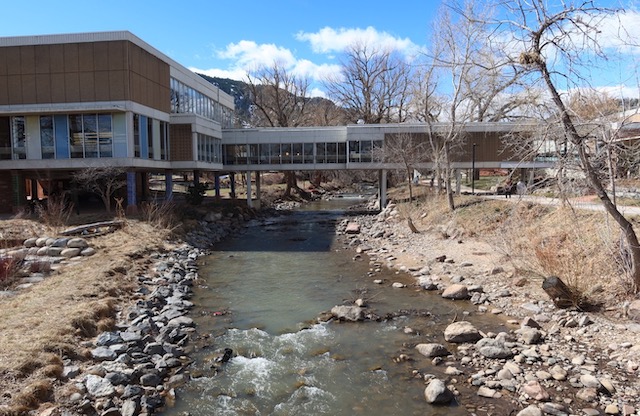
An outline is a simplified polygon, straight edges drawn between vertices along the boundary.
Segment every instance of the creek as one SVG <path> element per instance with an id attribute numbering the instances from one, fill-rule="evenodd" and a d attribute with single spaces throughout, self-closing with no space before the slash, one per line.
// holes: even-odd
<path id="1" fill-rule="evenodd" d="M 336 235 L 336 224 L 344 218 L 344 208 L 359 201 L 348 198 L 309 204 L 293 213 L 263 220 L 253 220 L 239 233 L 213 247 L 211 254 L 201 259 L 199 286 L 195 290 L 193 318 L 205 340 L 191 356 L 196 360 L 191 369 L 192 380 L 176 392 L 178 399 L 175 406 L 165 411 L 167 415 L 304 415 L 461 415 L 487 404 L 475 396 L 472 404 L 437 407 L 426 404 L 423 393 L 426 384 L 413 371 L 445 378 L 443 365 L 435 367 L 428 358 L 419 356 L 413 348 L 418 342 L 443 342 L 442 333 L 447 324 L 467 314 L 483 324 L 483 330 L 504 331 L 501 321 L 475 314 L 475 308 L 469 303 L 443 300 L 438 294 L 417 289 L 411 276 L 381 267 L 377 273 L 366 255 L 356 256 L 355 247 L 347 244 L 347 240 Z M 318 324 L 316 317 L 336 305 L 351 304 L 358 298 L 366 299 L 369 310 L 386 319 L 353 323 L 331 321 Z M 214 360 L 224 348 L 232 348 L 235 356 L 225 364 L 214 366 Z M 391 287 L 392 282 L 402 282 L 408 286 L 400 289 Z M 476 394 L 462 388 L 460 396 Z M 397 360 L 404 353 L 410 360 Z M 375 284 L 373 279 L 381 279 L 384 284 Z M 469 375 L 459 375 L 461 382 Z"/>

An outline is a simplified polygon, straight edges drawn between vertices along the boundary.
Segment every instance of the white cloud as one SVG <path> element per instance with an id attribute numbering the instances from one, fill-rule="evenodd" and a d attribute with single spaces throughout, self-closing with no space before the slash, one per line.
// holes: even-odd
<path id="1" fill-rule="evenodd" d="M 365 29 L 355 28 L 342 28 L 336 29 L 329 27 L 325 27 L 314 33 L 299 32 L 296 36 L 297 40 L 309 42 L 314 52 L 325 54 L 344 51 L 349 46 L 360 43 L 377 46 L 384 49 L 402 52 L 407 55 L 412 55 L 420 48 L 408 38 L 398 38 L 386 32 L 381 32 L 370 26 Z"/>
<path id="2" fill-rule="evenodd" d="M 608 16 L 602 21 L 599 27 L 600 31 L 599 38 L 602 47 L 615 49 L 621 52 L 640 54 L 640 12 L 634 10 L 630 10 Z"/>
<path id="3" fill-rule="evenodd" d="M 215 69 L 217 68 L 209 69 L 202 69 L 194 67 L 189 67 L 188 69 L 196 73 L 203 74 L 212 77 L 226 78 L 241 81 L 246 81 L 247 77 L 247 71 L 240 68 L 232 69 L 224 70 L 226 69 Z"/>
<path id="4" fill-rule="evenodd" d="M 287 67 L 292 66 L 297 61 L 293 54 L 289 49 L 272 44 L 258 44 L 253 41 L 242 40 L 241 42 L 228 44 L 226 49 L 217 53 L 220 58 L 225 59 L 230 59 L 235 61 L 234 66 L 248 70 L 265 65 L 272 65 L 275 61 Z"/>

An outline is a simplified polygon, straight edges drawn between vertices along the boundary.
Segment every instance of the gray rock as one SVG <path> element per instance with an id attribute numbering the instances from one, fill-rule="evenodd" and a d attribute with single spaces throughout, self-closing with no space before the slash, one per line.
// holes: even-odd
<path id="1" fill-rule="evenodd" d="M 523 327 L 515 332 L 520 335 L 522 340 L 525 344 L 536 344 L 542 340 L 543 336 L 542 332 L 536 328 L 530 327 Z"/>
<path id="2" fill-rule="evenodd" d="M 335 317 L 340 320 L 353 321 L 359 321 L 364 319 L 364 312 L 363 308 L 357 306 L 349 305 L 340 305 L 334 306 L 331 310 L 331 314 Z"/>
<path id="3" fill-rule="evenodd" d="M 451 324 L 445 329 L 444 334 L 445 339 L 447 342 L 460 343 L 475 342 L 482 338 L 479 332 L 470 322 L 464 321 L 460 321 Z"/>
<path id="4" fill-rule="evenodd" d="M 158 386 L 161 382 L 162 381 L 159 375 L 154 373 L 147 373 L 149 374 L 145 374 L 140 377 L 140 384 L 143 386 L 150 387 L 154 387 Z"/>
<path id="5" fill-rule="evenodd" d="M 96 250 L 95 249 L 91 247 L 87 247 L 87 248 L 81 250 L 80 255 L 86 257 L 94 255 L 96 252 Z"/>
<path id="6" fill-rule="evenodd" d="M 28 248 L 36 247 L 36 243 L 37 239 L 36 237 L 31 237 L 33 238 L 29 238 L 24 241 L 23 245 Z"/>
<path id="7" fill-rule="evenodd" d="M 92 357 L 97 360 L 103 360 L 108 361 L 113 360 L 117 358 L 117 354 L 112 350 L 109 348 L 105 346 L 101 346 L 91 350 Z"/>
<path id="8" fill-rule="evenodd" d="M 579 390 L 576 394 L 576 397 L 581 400 L 586 402 L 589 403 L 593 402 L 597 400 L 598 394 L 597 389 L 592 387 L 587 387 L 589 388 L 583 388 Z"/>
<path id="9" fill-rule="evenodd" d="M 141 407 L 140 409 L 140 404 L 139 400 L 127 399 L 129 400 L 125 400 L 122 404 L 121 411 L 122 416 L 135 416 L 139 414 Z"/>
<path id="10" fill-rule="evenodd" d="M 602 388 L 602 384 L 600 382 L 595 376 L 588 374 L 584 374 L 580 376 L 580 382 L 584 387 L 591 388 L 599 389 Z"/>
<path id="11" fill-rule="evenodd" d="M 94 375 L 88 375 L 86 379 L 85 384 L 87 391 L 89 395 L 95 398 L 104 397 L 110 397 L 115 395 L 115 388 L 109 381 L 104 378 Z"/>
<path id="12" fill-rule="evenodd" d="M 494 397 L 499 393 L 495 390 L 485 386 L 482 386 L 478 389 L 477 394 L 478 396 L 488 398 L 492 398 Z"/>
<path id="13" fill-rule="evenodd" d="M 80 370 L 79 366 L 73 365 L 68 365 L 70 366 L 65 366 L 63 367 L 63 371 L 61 376 L 63 380 L 67 380 L 72 379 L 76 377 L 80 374 Z"/>
<path id="14" fill-rule="evenodd" d="M 36 239 L 36 246 L 38 247 L 42 247 L 46 246 L 46 242 L 48 241 L 49 237 L 41 237 Z"/>
<path id="15" fill-rule="evenodd" d="M 467 299 L 470 297 L 468 291 L 467 286 L 462 284 L 452 284 L 446 288 L 442 294 L 443 299 L 444 298 L 458 300 Z"/>
<path id="16" fill-rule="evenodd" d="M 427 386 L 424 391 L 425 398 L 428 403 L 432 404 L 436 404 L 447 405 L 453 400 L 454 396 L 452 392 L 445 385 L 444 381 L 437 379 L 433 379 Z"/>
<path id="17" fill-rule="evenodd" d="M 140 386 L 136 385 L 126 385 L 123 393 L 121 397 L 123 399 L 137 398 L 141 396 L 144 392 L 144 391 Z"/>
<path id="18" fill-rule="evenodd" d="M 441 344 L 435 343 L 424 343 L 416 345 L 415 349 L 421 354 L 427 357 L 437 357 L 446 356 L 450 354 L 446 347 Z"/>
<path id="19" fill-rule="evenodd" d="M 543 416 L 542 410 L 536 406 L 534 405 L 529 405 L 528 407 L 522 410 L 518 413 L 517 412 L 517 416 Z"/>
<path id="20" fill-rule="evenodd" d="M 60 252 L 60 256 L 67 258 L 75 257 L 79 255 L 81 251 L 79 248 L 65 248 Z"/>
<path id="21" fill-rule="evenodd" d="M 52 247 L 60 248 L 64 248 L 67 246 L 67 242 L 70 240 L 67 238 L 57 238 L 59 239 L 55 239 L 51 244 L 48 244 Z"/>
<path id="22" fill-rule="evenodd" d="M 150 355 L 164 355 L 165 352 L 162 343 L 152 342 L 147 344 L 144 348 L 144 353 Z"/>
<path id="23" fill-rule="evenodd" d="M 480 354 L 487 358 L 498 359 L 502 359 L 509 358 L 513 356 L 511 349 L 507 348 L 504 343 L 500 340 L 491 338 L 483 338 L 476 343 L 476 348 Z"/>
<path id="24" fill-rule="evenodd" d="M 83 249 L 88 247 L 89 245 L 87 241 L 85 239 L 81 238 L 72 238 L 67 241 L 66 246 L 69 248 L 74 248 Z"/>
<path id="25" fill-rule="evenodd" d="M 182 327 L 184 326 L 191 327 L 195 326 L 194 320 L 186 316 L 179 316 L 179 317 L 171 319 L 167 324 L 169 326 Z"/>
<path id="26" fill-rule="evenodd" d="M 96 346 L 108 346 L 124 342 L 119 334 L 115 332 L 103 332 L 97 336 L 95 343 Z"/>

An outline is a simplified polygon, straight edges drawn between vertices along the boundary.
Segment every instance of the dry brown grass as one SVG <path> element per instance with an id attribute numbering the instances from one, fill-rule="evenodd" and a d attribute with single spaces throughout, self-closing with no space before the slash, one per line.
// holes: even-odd
<path id="1" fill-rule="evenodd" d="M 442 238 L 454 238 L 466 236 L 478 237 L 491 243 L 494 248 L 503 254 L 503 258 L 513 264 L 518 274 L 540 282 L 545 277 L 552 275 L 560 277 L 572 290 L 575 296 L 574 303 L 579 306 L 617 304 L 622 296 L 629 296 L 629 282 L 623 269 L 618 227 L 603 213 L 581 210 L 573 210 L 569 207 L 553 207 L 538 205 L 523 201 L 518 202 L 498 200 L 487 200 L 470 196 L 456 197 L 456 203 L 458 207 L 454 213 L 450 212 L 443 197 L 434 196 L 410 205 L 404 204 L 399 207 L 400 216 L 412 219 L 418 229 L 439 233 Z"/>
<path id="2" fill-rule="evenodd" d="M 3 388 L 0 404 L 12 404 L 19 407 L 31 407 L 37 400 L 41 401 L 49 396 L 49 389 L 37 384 L 27 389 L 28 384 L 59 377 L 62 368 L 61 357 L 83 358 L 88 352 L 79 346 L 82 339 L 93 336 L 99 331 L 112 328 L 115 323 L 114 317 L 117 310 L 130 299 L 137 275 L 146 271 L 147 263 L 141 259 L 152 250 L 164 250 L 164 238 L 168 235 L 146 223 L 130 220 L 127 228 L 91 240 L 91 244 L 96 248 L 97 254 L 65 265 L 42 282 L 20 293 L 16 297 L 0 299 L 0 384 Z"/>

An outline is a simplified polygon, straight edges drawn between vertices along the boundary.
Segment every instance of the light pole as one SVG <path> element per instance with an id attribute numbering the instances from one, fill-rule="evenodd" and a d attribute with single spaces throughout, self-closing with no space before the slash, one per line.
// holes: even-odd
<path id="1" fill-rule="evenodd" d="M 472 195 L 475 195 L 475 167 L 476 147 L 476 143 L 473 143 L 472 148 Z"/>

